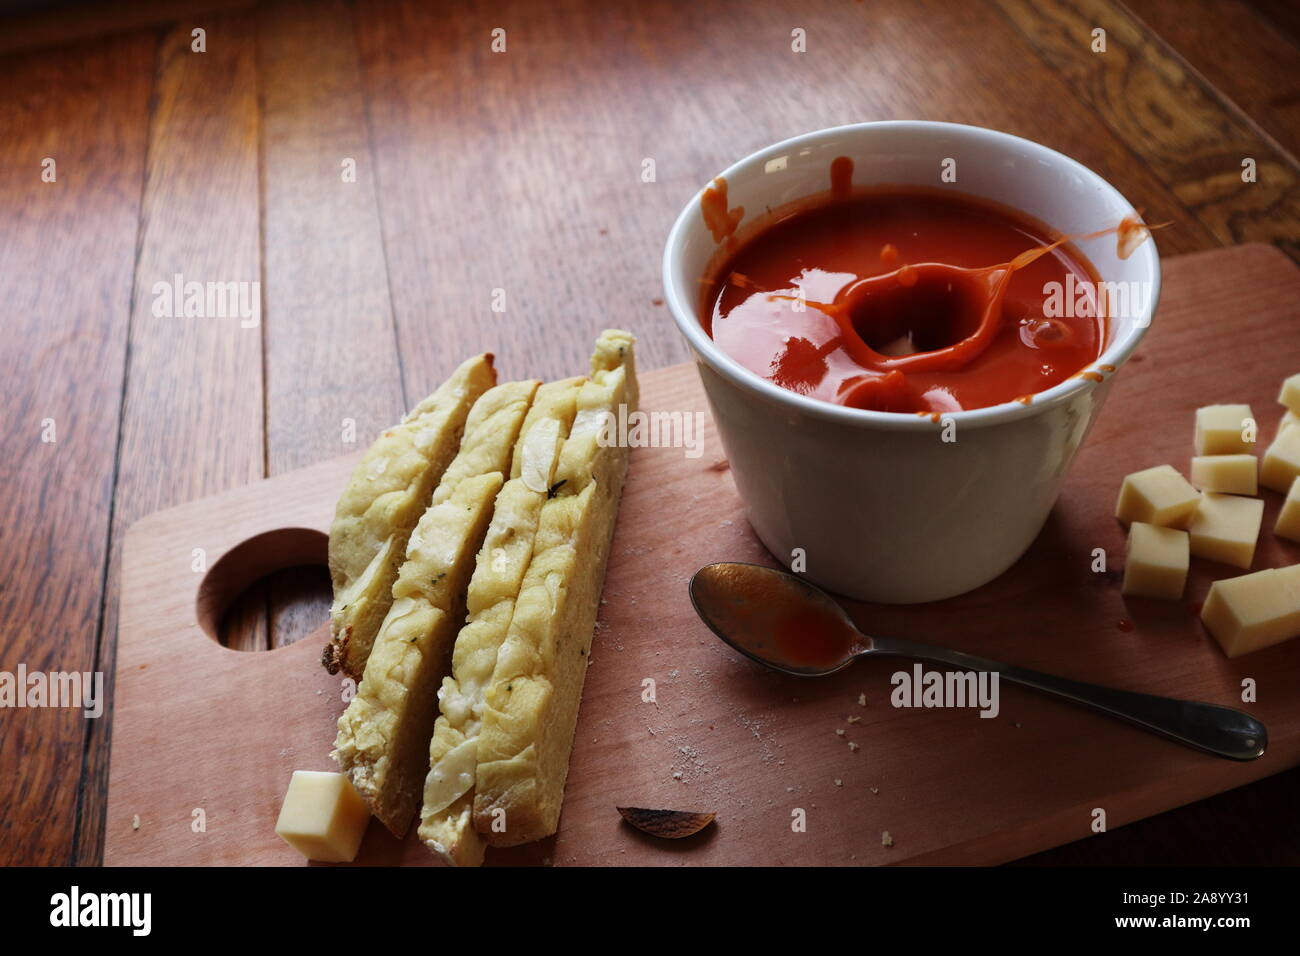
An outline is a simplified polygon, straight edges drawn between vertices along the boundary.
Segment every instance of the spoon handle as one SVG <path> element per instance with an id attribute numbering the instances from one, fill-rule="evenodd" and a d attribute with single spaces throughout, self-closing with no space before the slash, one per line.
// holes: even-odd
<path id="1" fill-rule="evenodd" d="M 1072 680 L 947 649 L 895 638 L 872 638 L 872 653 L 912 657 L 949 665 L 963 670 L 998 672 L 1002 678 L 1083 704 L 1193 747 L 1235 760 L 1253 760 L 1264 754 L 1268 738 L 1266 726 L 1244 712 L 1220 706 L 1121 690 Z"/>

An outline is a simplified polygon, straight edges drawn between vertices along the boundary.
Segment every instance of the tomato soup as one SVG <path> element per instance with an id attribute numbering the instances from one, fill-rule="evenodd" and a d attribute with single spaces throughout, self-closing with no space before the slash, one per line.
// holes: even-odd
<path id="1" fill-rule="evenodd" d="M 792 208 L 734 244 L 706 278 L 701 312 L 707 331 L 723 351 L 754 373 L 786 389 L 837 404 L 882 411 L 932 415 L 1019 400 L 1028 403 L 1033 395 L 1085 371 L 1105 346 L 1105 318 L 1095 300 L 1096 272 L 1084 257 L 1049 228 L 1013 210 L 960 193 L 922 187 L 901 186 L 862 190 L 850 196 L 838 187 L 823 203 Z"/>

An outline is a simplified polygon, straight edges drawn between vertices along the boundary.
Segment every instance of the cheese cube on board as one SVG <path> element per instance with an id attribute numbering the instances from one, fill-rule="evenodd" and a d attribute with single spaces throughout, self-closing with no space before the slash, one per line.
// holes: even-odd
<path id="1" fill-rule="evenodd" d="M 1300 416 L 1300 373 L 1296 373 L 1284 380 L 1278 398 L 1279 403 L 1285 406 L 1292 414 Z"/>
<path id="2" fill-rule="evenodd" d="M 1201 620 L 1230 658 L 1269 646 L 1300 635 L 1300 564 L 1284 568 L 1266 570 L 1217 581 L 1212 584 L 1201 612 Z"/>
<path id="3" fill-rule="evenodd" d="M 1263 517 L 1264 503 L 1258 499 L 1206 492 L 1201 497 L 1201 501 L 1187 529 L 1190 536 L 1190 551 L 1192 555 L 1248 569 L 1252 561 Z"/>
<path id="4" fill-rule="evenodd" d="M 1140 522 L 1166 527 L 1184 527 L 1196 510 L 1199 499 L 1197 491 L 1171 465 L 1161 465 L 1125 476 L 1117 503 L 1116 517 L 1123 522 Z"/>
<path id="5" fill-rule="evenodd" d="M 1277 433 L 1279 434 L 1285 429 L 1300 422 L 1300 414 L 1288 410 L 1284 414 L 1279 423 Z"/>
<path id="6" fill-rule="evenodd" d="M 1195 456 L 1191 463 L 1191 484 L 1203 491 L 1252 496 L 1257 493 L 1257 458 L 1250 454 Z"/>
<path id="7" fill-rule="evenodd" d="M 1273 490 L 1286 493 L 1295 479 L 1300 473 L 1300 427 L 1288 427 L 1281 430 L 1267 450 L 1261 463 L 1259 480 L 1262 485 Z"/>
<path id="8" fill-rule="evenodd" d="M 1181 597 L 1185 586 L 1189 565 L 1189 536 L 1186 531 L 1160 527 L 1135 521 L 1130 528 L 1122 593 L 1126 595 L 1175 600 Z"/>
<path id="9" fill-rule="evenodd" d="M 1246 441 L 1243 434 L 1254 421 L 1250 406 L 1245 404 L 1230 404 L 1205 406 L 1197 409 L 1195 421 L 1195 454 L 1199 456 L 1246 453 L 1251 451 L 1254 443 Z"/>
<path id="10" fill-rule="evenodd" d="M 326 862 L 350 862 L 355 859 L 370 818 L 368 807 L 345 775 L 333 772 L 294 771 L 276 826 L 276 833 L 290 845 L 308 859 Z"/>
<path id="11" fill-rule="evenodd" d="M 1293 482 L 1277 518 L 1274 530 L 1277 535 L 1300 543 L 1300 477 L 1297 477 Z"/>

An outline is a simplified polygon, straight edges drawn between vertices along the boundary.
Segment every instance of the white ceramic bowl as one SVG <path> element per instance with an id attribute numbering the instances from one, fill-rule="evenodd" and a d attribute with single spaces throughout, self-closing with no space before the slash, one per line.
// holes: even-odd
<path id="1" fill-rule="evenodd" d="M 858 599 L 894 603 L 935 601 L 974 589 L 1002 573 L 1025 552 L 1047 519 L 1066 472 L 1110 389 L 1111 373 L 1098 382 L 1074 377 L 1036 395 L 1029 405 L 1014 402 L 953 414 L 955 442 L 941 441 L 941 426 L 919 416 L 853 409 L 799 395 L 759 378 L 720 350 L 699 324 L 700 280 L 718 248 L 702 218 L 698 193 L 682 211 L 669 234 L 662 263 L 666 302 L 692 349 L 731 469 L 752 526 L 767 548 L 788 566 L 801 552 L 807 578 L 833 591 Z M 747 210 L 741 229 L 759 212 L 828 190 L 830 162 L 841 155 L 854 160 L 853 185 L 896 184 L 938 186 L 942 160 L 956 159 L 957 179 L 951 188 L 1009 205 L 1066 234 L 1111 228 L 1135 210 L 1114 187 L 1079 163 L 1041 145 L 997 131 L 947 123 L 899 121 L 852 125 L 805 134 L 758 151 L 724 171 L 730 206 Z M 1127 259 L 1118 258 L 1114 236 L 1076 243 L 1105 282 L 1138 282 L 1146 292 L 1146 307 L 1112 319 L 1104 351 L 1091 368 L 1123 365 L 1144 335 L 1159 297 L 1160 269 L 1154 242 L 1150 237 Z"/>

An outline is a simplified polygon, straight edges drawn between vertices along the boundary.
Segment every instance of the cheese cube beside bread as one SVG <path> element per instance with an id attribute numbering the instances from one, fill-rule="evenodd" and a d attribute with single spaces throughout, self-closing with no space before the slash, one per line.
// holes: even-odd
<path id="1" fill-rule="evenodd" d="M 339 773 L 308 771 L 294 771 L 277 821 L 276 832 L 282 839 L 308 859 L 325 862 L 350 862 L 355 859 L 370 818 L 369 810 L 348 779 Z"/>

